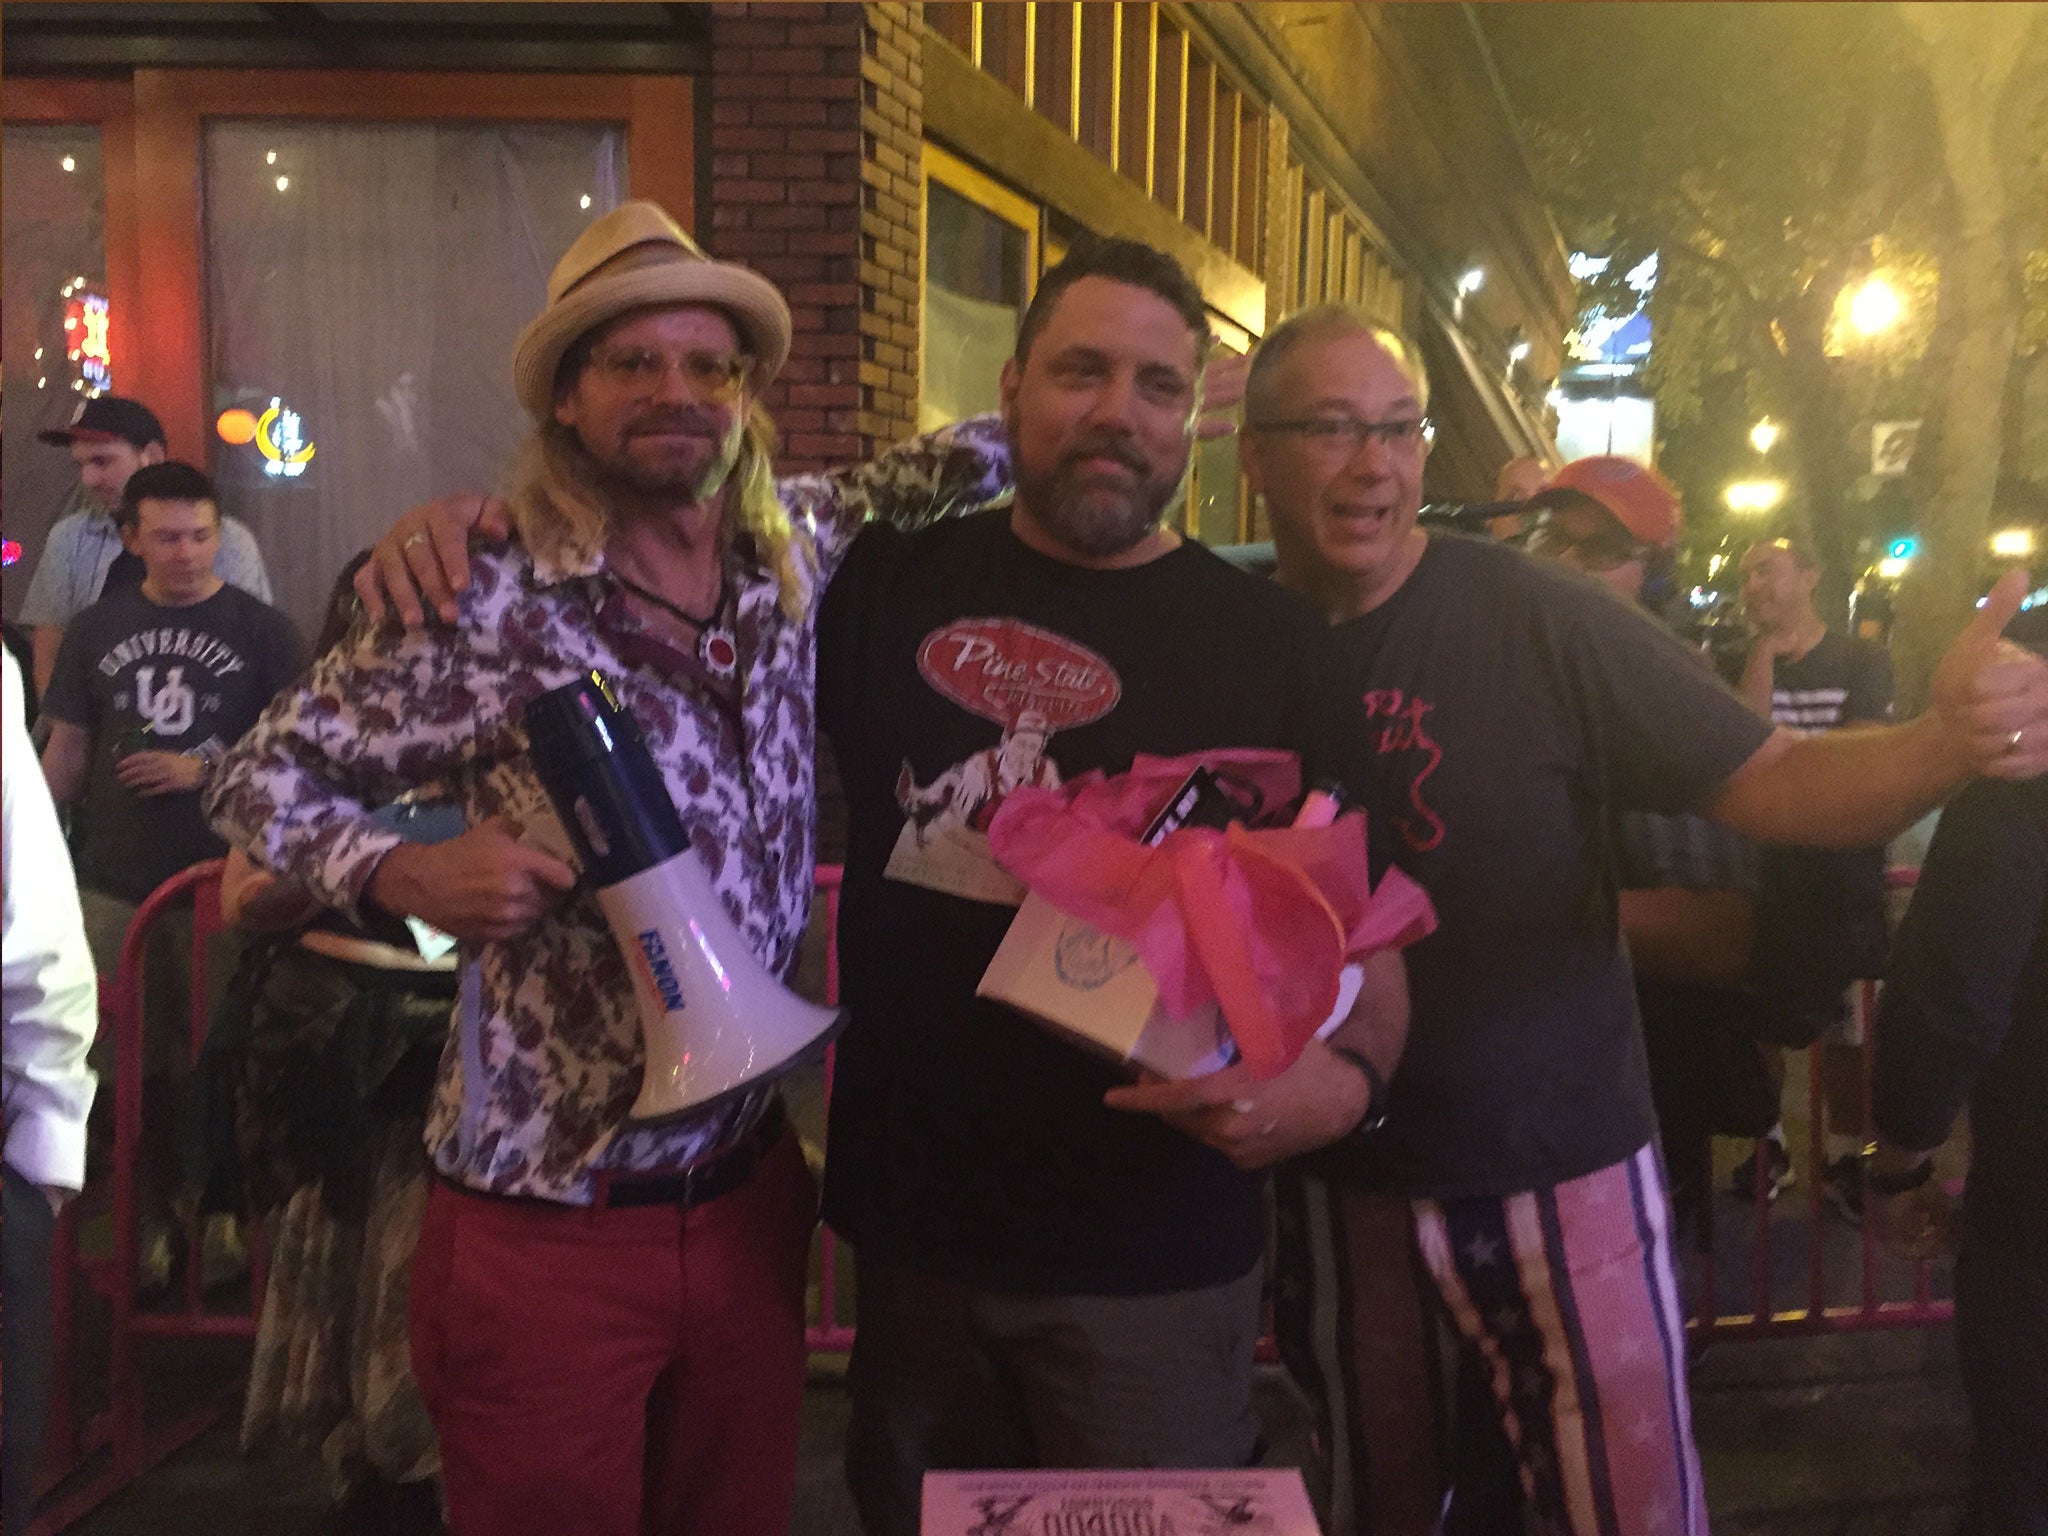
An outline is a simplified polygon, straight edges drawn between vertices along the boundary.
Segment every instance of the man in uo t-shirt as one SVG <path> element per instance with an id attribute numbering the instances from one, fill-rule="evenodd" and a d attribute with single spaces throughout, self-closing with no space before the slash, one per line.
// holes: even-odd
<path id="1" fill-rule="evenodd" d="M 54 724 L 43 762 L 55 800 L 79 806 L 84 825 L 78 868 L 96 957 L 103 973 L 111 973 L 128 916 L 153 889 L 181 869 L 225 852 L 201 814 L 199 791 L 209 764 L 250 727 L 275 693 L 302 666 L 302 643 L 287 616 L 217 576 L 213 564 L 222 526 L 211 482 L 188 464 L 148 465 L 131 476 L 118 517 L 124 543 L 147 569 L 140 585 L 116 589 L 80 614 L 67 631 L 43 710 Z"/>

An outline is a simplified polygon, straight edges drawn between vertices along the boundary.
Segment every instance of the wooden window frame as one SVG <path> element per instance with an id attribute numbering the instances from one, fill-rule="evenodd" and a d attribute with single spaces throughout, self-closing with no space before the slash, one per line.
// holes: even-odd
<path id="1" fill-rule="evenodd" d="M 118 81 L 48 77 L 9 79 L 3 117 L 8 124 L 97 126 L 100 131 L 111 349 L 119 391 L 147 400 L 163 423 L 172 455 L 203 463 L 211 461 L 202 181 L 203 131 L 206 120 L 251 118 L 368 123 L 602 123 L 627 132 L 628 195 L 658 200 L 688 229 L 695 224 L 694 81 L 679 75 L 146 69 Z"/>

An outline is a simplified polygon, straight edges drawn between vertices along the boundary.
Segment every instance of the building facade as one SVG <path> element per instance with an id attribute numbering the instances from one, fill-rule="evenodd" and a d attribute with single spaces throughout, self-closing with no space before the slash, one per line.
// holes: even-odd
<path id="1" fill-rule="evenodd" d="M 994 406 L 996 376 L 1038 274 L 1088 232 L 1133 235 L 1170 250 L 1197 276 L 1224 346 L 1242 352 L 1294 307 L 1342 297 L 1420 338 L 1435 385 L 1431 495 L 1483 499 L 1502 460 L 1548 447 L 1546 405 L 1574 304 L 1564 250 L 1536 192 L 1478 29 L 1462 5 L 1037 3 L 613 5 L 8 5 L 4 8 L 5 534 L 20 555 L 3 580 L 10 615 L 72 482 L 68 460 L 32 437 L 98 386 L 145 398 L 165 421 L 173 454 L 206 464 L 265 545 L 282 604 L 310 624 L 335 568 L 408 504 L 446 490 L 496 485 L 522 428 L 506 374 L 512 336 L 540 303 L 546 271 L 585 219 L 627 195 L 660 199 L 715 253 L 757 266 L 789 295 L 796 349 L 770 400 L 792 468 L 847 462 L 921 427 Z M 1260 535 L 1227 440 L 1204 447 L 1182 523 L 1211 543 Z M 94 346 L 75 359 L 80 300 L 91 304 Z"/>

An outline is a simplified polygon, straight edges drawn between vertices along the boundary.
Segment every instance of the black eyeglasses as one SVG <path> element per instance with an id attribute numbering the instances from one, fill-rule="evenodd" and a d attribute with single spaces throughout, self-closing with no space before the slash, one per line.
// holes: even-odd
<path id="1" fill-rule="evenodd" d="M 1539 511 L 1534 525 L 1524 537 L 1524 548 L 1539 557 L 1557 560 L 1570 559 L 1587 571 L 1608 571 L 1634 560 L 1647 560 L 1651 549 L 1628 534 L 1626 530 L 1610 522 L 1583 536 L 1575 535 L 1548 513 Z"/>
<path id="2" fill-rule="evenodd" d="M 1333 415 L 1300 419 L 1249 423 L 1249 430 L 1261 433 L 1286 433 L 1300 437 L 1311 450 L 1324 455 L 1354 456 L 1372 439 L 1389 449 L 1411 450 L 1421 444 L 1429 434 L 1431 423 L 1426 416 L 1403 417 L 1382 421 L 1367 421 L 1351 416 Z"/>

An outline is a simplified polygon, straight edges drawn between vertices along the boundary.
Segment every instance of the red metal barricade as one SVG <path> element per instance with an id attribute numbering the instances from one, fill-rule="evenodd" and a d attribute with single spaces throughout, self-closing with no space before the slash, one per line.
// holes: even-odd
<path id="1" fill-rule="evenodd" d="M 1807 1049 L 1808 1130 L 1805 1163 L 1803 1248 L 1805 1269 L 1798 1305 L 1780 1305 L 1774 1260 L 1773 1205 L 1763 1192 L 1763 1144 L 1758 1144 L 1754 1215 L 1748 1236 L 1748 1310 L 1720 1311 L 1711 1218 L 1706 1224 L 1707 1242 L 1695 1259 L 1694 1331 L 1716 1339 L 1745 1338 L 1917 1327 L 1948 1321 L 1953 1315 L 1953 1301 L 1933 1296 L 1933 1273 L 1926 1261 L 1910 1266 L 1911 1299 L 1883 1298 L 1887 1275 L 1907 1268 L 1884 1257 L 1866 1220 L 1860 1226 L 1854 1297 L 1830 1296 L 1830 1265 L 1829 1219 L 1823 1197 L 1826 1138 L 1820 1044 Z M 1862 1017 L 1863 1094 L 1864 1122 L 1868 1126 L 1878 982 L 1860 982 L 1856 1002 Z M 1917 870 L 1893 869 L 1888 877 L 1893 890 L 1910 890 L 1917 878 Z"/>
<path id="2" fill-rule="evenodd" d="M 810 1353 L 841 1354 L 850 1351 L 855 1333 L 851 1321 L 841 1321 L 838 1309 L 838 1257 L 836 1236 L 821 1222 L 817 1234 L 818 1316 L 807 1328 L 806 1341 Z M 843 871 L 840 865 L 819 865 L 816 878 L 816 918 L 824 923 L 825 965 L 824 1002 L 837 1005 L 839 998 L 838 910 Z M 836 1051 L 828 1047 L 825 1063 L 826 1098 L 829 1104 Z"/>
<path id="3" fill-rule="evenodd" d="M 219 860 L 185 870 L 150 895 L 130 927 L 103 1020 L 115 1039 L 115 1165 L 111 1172 L 114 1236 L 112 1257 L 80 1259 L 77 1202 L 60 1219 L 55 1237 L 52 1321 L 55 1357 L 47 1476 L 63 1487 L 30 1529 L 36 1536 L 61 1529 L 208 1427 L 222 1411 L 218 1402 L 163 1426 L 149 1426 L 135 1351 L 142 1339 L 253 1336 L 264 1286 L 260 1244 L 252 1243 L 247 1309 L 226 1311 L 209 1308 L 204 1290 L 200 1224 L 189 1220 L 184 1290 L 171 1310 L 144 1310 L 140 1304 L 136 1161 L 141 1142 L 144 1081 L 143 967 L 150 934 L 167 913 L 189 901 L 193 908 L 190 1060 L 196 1062 L 208 1028 L 206 947 L 222 926 L 219 902 Z M 1774 1306 L 1770 1204 L 1759 1199 L 1751 1239 L 1749 1311 L 1719 1312 L 1711 1248 L 1702 1258 L 1693 1328 L 1718 1339 L 1923 1326 L 1952 1317 L 1952 1302 L 1933 1297 L 1928 1266 L 1916 1266 L 1911 1301 L 1881 1299 L 1876 1242 L 1866 1229 L 1862 1237 L 1861 1294 L 1851 1303 L 1827 1295 L 1825 1215 L 1818 1174 L 1825 1148 L 1816 1046 L 1809 1075 L 1810 1127 L 1803 1306 Z M 105 1407 L 80 1420 L 73 1368 L 77 1332 L 74 1285 L 80 1281 L 109 1305 L 111 1331 Z M 855 1329 L 839 1312 L 839 1257 L 835 1235 L 822 1226 L 817 1239 L 818 1310 L 805 1335 L 812 1353 L 841 1354 L 850 1349 Z M 824 925 L 826 1001 L 837 1002 L 839 989 L 837 922 L 842 870 L 828 864 L 817 869 L 818 910 Z M 1866 1018 L 1875 1002 L 1876 983 L 1863 984 Z M 1912 872 L 1894 872 L 1894 885 L 1911 885 Z M 828 1100 L 834 1056 L 828 1051 L 825 1071 Z M 1871 1035 L 1865 1030 L 1866 1088 Z"/>
<path id="4" fill-rule="evenodd" d="M 152 934 L 167 915 L 188 904 L 192 912 L 190 1005 L 186 1063 L 197 1064 L 208 1026 L 208 947 L 223 927 L 219 896 L 222 861 L 214 860 L 186 869 L 156 889 L 139 907 L 125 937 L 110 995 L 102 997 L 102 1027 L 112 1030 L 114 1056 L 114 1163 L 106 1178 L 89 1180 L 87 1197 L 112 1185 L 111 1257 L 80 1258 L 80 1200 L 67 1207 L 53 1243 L 53 1373 L 46 1479 L 60 1489 L 31 1526 L 33 1534 L 60 1530 L 207 1428 L 222 1412 L 222 1402 L 209 1403 L 161 1426 L 149 1423 L 136 1347 L 141 1339 L 253 1336 L 265 1279 L 260 1245 L 252 1242 L 246 1310 L 211 1310 L 204 1292 L 202 1218 L 188 1216 L 184 1233 L 188 1258 L 181 1292 L 167 1309 L 143 1309 L 140 1291 L 140 1217 L 137 1188 L 145 1076 L 144 968 Z M 81 1284 L 108 1306 L 109 1329 L 105 1403 L 81 1422 L 78 1406 L 76 1285 Z"/>

